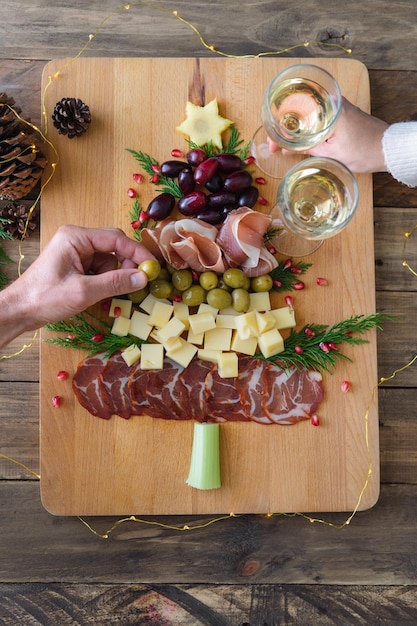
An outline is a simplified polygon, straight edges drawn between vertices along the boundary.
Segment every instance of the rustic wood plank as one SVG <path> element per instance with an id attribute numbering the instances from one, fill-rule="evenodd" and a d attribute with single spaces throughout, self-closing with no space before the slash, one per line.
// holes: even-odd
<path id="1" fill-rule="evenodd" d="M 95 0 L 87 4 L 82 0 L 74 0 L 70 3 L 58 0 L 35 4 L 30 0 L 13 0 L 0 6 L 0 23 L 3 27 L 0 54 L 3 58 L 30 59 L 44 59 L 76 55 L 103 20 L 114 11 L 86 52 L 91 56 L 172 56 L 173 52 L 181 56 L 208 56 L 212 53 L 205 49 L 190 28 L 172 16 L 174 10 L 198 29 L 209 44 L 228 54 L 257 54 L 261 52 L 278 50 L 316 40 L 351 48 L 355 57 L 373 69 L 417 69 L 414 46 L 417 9 L 413 0 L 399 0 L 392 11 L 392 4 L 386 0 L 375 0 L 371 3 L 355 0 L 345 4 L 323 5 L 314 0 L 297 0 L 289 4 L 284 0 L 261 0 L 255 3 L 250 0 L 218 0 L 208 3 L 203 0 L 164 0 L 161 11 L 152 3 L 132 3 L 129 11 L 122 10 L 115 12 L 119 5 L 111 0 Z M 293 56 L 347 56 L 336 48 L 313 44 L 286 53 Z"/>
<path id="2" fill-rule="evenodd" d="M 411 485 L 383 485 L 379 502 L 373 509 L 357 514 L 349 526 L 343 529 L 333 528 L 298 517 L 267 517 L 259 515 L 230 518 L 201 529 L 180 532 L 173 530 L 129 521 L 121 525 L 107 541 L 97 538 L 76 518 L 57 518 L 49 515 L 40 504 L 38 484 L 31 482 L 4 482 L 0 483 L 0 525 L 2 536 L 0 579 L 3 583 L 74 581 L 111 583 L 116 580 L 120 583 L 167 582 L 202 584 L 245 584 L 266 583 L 272 584 L 397 585 L 417 585 L 417 577 L 412 558 L 417 552 L 417 520 L 415 514 L 416 487 Z M 164 517 L 157 520 L 170 524 L 200 524 L 210 517 Z M 90 522 L 97 531 L 106 532 L 117 518 L 91 518 Z M 325 520 L 340 524 L 347 518 L 345 514 L 324 515 Z"/>
<path id="3" fill-rule="evenodd" d="M 92 619 L 97 623 L 104 623 L 108 626 L 125 626 L 141 624 L 156 624 L 169 626 L 262 626 L 278 624 L 282 626 L 319 624 L 323 626 L 331 626 L 343 620 L 344 625 L 352 623 L 358 626 L 380 623 L 397 625 L 415 622 L 417 618 L 416 586 L 403 587 L 398 585 L 389 586 L 287 585 L 251 584 L 246 585 L 144 584 L 118 585 L 93 584 L 29 584 L 0 585 L 0 609 L 4 626 L 29 623 L 58 624 L 65 626 L 88 623 Z"/>

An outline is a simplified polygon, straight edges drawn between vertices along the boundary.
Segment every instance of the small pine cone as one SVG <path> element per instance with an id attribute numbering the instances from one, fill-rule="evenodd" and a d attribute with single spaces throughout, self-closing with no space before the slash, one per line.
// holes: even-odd
<path id="1" fill-rule="evenodd" d="M 16 239 L 21 239 L 23 235 L 28 236 L 37 228 L 38 223 L 36 211 L 34 210 L 30 213 L 30 217 L 28 222 L 30 207 L 22 204 L 13 203 L 11 204 L 7 204 L 0 209 L 0 217 L 9 221 L 2 224 L 2 229 L 7 232 Z"/>
<path id="2" fill-rule="evenodd" d="M 46 164 L 46 159 L 40 148 L 42 141 L 31 125 L 20 117 L 21 109 L 15 105 L 15 101 L 4 93 L 0 93 L 0 200 L 18 200 L 29 194 L 41 177 Z"/>
<path id="3" fill-rule="evenodd" d="M 58 130 L 59 134 L 67 135 L 70 139 L 84 134 L 88 129 L 91 119 L 91 115 L 89 107 L 78 98 L 62 98 L 55 106 L 52 115 L 53 124 Z"/>

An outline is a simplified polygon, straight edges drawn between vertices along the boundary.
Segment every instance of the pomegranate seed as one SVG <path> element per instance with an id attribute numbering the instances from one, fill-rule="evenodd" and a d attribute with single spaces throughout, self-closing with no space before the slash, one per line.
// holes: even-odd
<path id="1" fill-rule="evenodd" d="M 337 345 L 333 342 L 329 342 L 328 345 L 330 350 L 337 351 L 338 351 L 338 349 Z"/>
<path id="2" fill-rule="evenodd" d="M 285 303 L 291 308 L 293 308 L 293 297 L 288 295 L 285 298 Z"/>
<path id="3" fill-rule="evenodd" d="M 316 281 L 317 285 L 322 286 L 327 286 L 328 284 L 328 280 L 322 277 L 317 277 Z"/>
<path id="4" fill-rule="evenodd" d="M 292 260 L 290 259 L 286 259 L 284 263 L 283 268 L 284 270 L 288 269 L 292 267 Z"/>
<path id="5" fill-rule="evenodd" d="M 182 150 L 178 149 L 173 149 L 171 152 L 171 156 L 175 157 L 176 158 L 182 158 L 184 157 L 184 153 Z"/>
<path id="6" fill-rule="evenodd" d="M 154 184 L 158 184 L 160 180 L 160 179 L 159 175 L 155 174 L 150 178 L 150 182 Z"/>
<path id="7" fill-rule="evenodd" d="M 139 217 L 139 221 L 142 225 L 148 218 L 148 216 L 147 214 L 143 209 L 140 213 Z"/>
<path id="8" fill-rule="evenodd" d="M 103 311 L 109 311 L 111 306 L 111 300 L 105 300 L 104 302 L 103 300 L 102 307 Z"/>
<path id="9" fill-rule="evenodd" d="M 293 288 L 297 290 L 302 290 L 306 287 L 305 286 L 304 282 L 300 281 L 298 282 L 293 284 Z"/>
<path id="10" fill-rule="evenodd" d="M 251 156 L 249 156 L 244 160 L 244 164 L 247 165 L 249 165 L 255 162 L 255 157 Z"/>
<path id="11" fill-rule="evenodd" d="M 114 317 L 119 317 L 121 314 L 121 307 L 117 306 L 114 309 L 113 314 L 114 312 Z"/>
<path id="12" fill-rule="evenodd" d="M 67 371 L 63 370 L 59 370 L 56 376 L 57 380 L 62 381 L 66 380 L 67 379 L 69 375 Z"/>
<path id="13" fill-rule="evenodd" d="M 159 174 L 161 170 L 159 164 L 153 163 L 152 162 L 151 168 L 154 173 Z"/>
<path id="14" fill-rule="evenodd" d="M 182 302 L 182 296 L 179 294 L 175 294 L 173 296 L 172 295 L 173 301 L 178 302 Z"/>
<path id="15" fill-rule="evenodd" d="M 264 197 L 259 196 L 258 199 L 259 204 L 264 205 L 262 206 L 266 206 L 268 203 L 268 202 Z"/>
<path id="16" fill-rule="evenodd" d="M 320 424 L 320 422 L 319 418 L 317 414 L 313 414 L 311 417 L 311 422 L 313 426 L 319 426 Z"/>
<path id="17" fill-rule="evenodd" d="M 192 278 L 193 282 L 199 282 L 199 277 L 198 273 L 194 270 L 192 270 Z"/>
<path id="18" fill-rule="evenodd" d="M 324 342 L 320 342 L 319 345 L 320 348 L 323 352 L 328 353 L 330 352 L 330 348 L 328 343 Z"/>
<path id="19" fill-rule="evenodd" d="M 304 351 L 302 347 L 298 345 L 294 347 L 294 349 L 297 354 L 303 354 Z"/>
<path id="20" fill-rule="evenodd" d="M 52 398 L 52 404 L 54 408 L 58 408 L 61 406 L 62 402 L 62 397 L 58 395 L 57 395 Z"/>
<path id="21" fill-rule="evenodd" d="M 127 193 L 128 197 L 133 198 L 135 198 L 137 195 L 137 193 L 133 188 L 129 188 L 127 191 Z"/>
<path id="22" fill-rule="evenodd" d="M 279 288 L 282 287 L 282 282 L 276 279 L 274 280 L 273 281 L 273 285 L 275 288 Z"/>
<path id="23" fill-rule="evenodd" d="M 103 340 L 104 336 L 102 333 L 96 333 L 91 339 L 92 341 L 97 342 L 101 342 Z"/>
<path id="24" fill-rule="evenodd" d="M 138 230 L 140 228 L 141 224 L 139 220 L 135 220 L 131 222 L 131 225 L 134 230 Z"/>
<path id="25" fill-rule="evenodd" d="M 76 338 L 76 335 L 74 333 L 70 333 L 68 334 L 66 339 L 68 340 L 72 340 Z"/>
<path id="26" fill-rule="evenodd" d="M 314 330 L 308 327 L 307 327 L 304 332 L 307 337 L 311 337 L 310 338 L 315 336 L 315 334 Z"/>
<path id="27" fill-rule="evenodd" d="M 263 177 L 257 177 L 256 179 L 255 177 L 255 182 L 258 184 L 262 185 L 266 184 L 266 179 Z"/>
<path id="28" fill-rule="evenodd" d="M 144 176 L 142 174 L 138 173 L 134 173 L 133 175 L 133 179 L 135 183 L 140 184 L 142 184 L 144 180 Z"/>
<path id="29" fill-rule="evenodd" d="M 346 380 L 342 382 L 341 386 L 341 390 L 343 393 L 347 393 L 351 388 L 352 384 L 350 381 Z"/>
<path id="30" fill-rule="evenodd" d="M 290 272 L 294 274 L 301 274 L 303 269 L 297 266 L 293 266 L 290 268 Z"/>
<path id="31" fill-rule="evenodd" d="M 266 246 L 269 253 L 273 255 L 277 254 L 278 251 L 277 250 L 273 245 L 269 244 Z"/>

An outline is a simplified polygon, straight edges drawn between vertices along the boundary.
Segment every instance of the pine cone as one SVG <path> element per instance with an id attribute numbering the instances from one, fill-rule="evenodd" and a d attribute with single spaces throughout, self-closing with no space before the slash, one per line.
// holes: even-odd
<path id="1" fill-rule="evenodd" d="M 6 93 L 0 93 L 0 200 L 17 200 L 26 196 L 35 186 L 42 175 L 47 161 L 44 155 L 38 146 L 41 142 L 37 133 L 20 118 L 21 108 L 14 106 L 15 102 L 13 98 L 9 98 Z"/>
<path id="2" fill-rule="evenodd" d="M 59 134 L 67 135 L 71 139 L 75 137 L 80 136 L 87 131 L 91 120 L 91 115 L 89 107 L 78 98 L 62 98 L 55 106 L 52 116 L 53 124 L 58 130 Z"/>
<path id="3" fill-rule="evenodd" d="M 7 232 L 16 239 L 21 239 L 23 235 L 28 236 L 37 228 L 38 223 L 36 212 L 36 210 L 32 211 L 30 218 L 26 226 L 27 219 L 31 208 L 22 204 L 12 203 L 13 204 L 8 204 L 0 208 L 0 217 L 8 220 L 7 224 L 2 222 L 2 230 Z"/>

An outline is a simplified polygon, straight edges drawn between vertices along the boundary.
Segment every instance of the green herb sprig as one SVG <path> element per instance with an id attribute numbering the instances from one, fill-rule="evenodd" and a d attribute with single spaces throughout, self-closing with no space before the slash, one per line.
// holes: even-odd
<path id="1" fill-rule="evenodd" d="M 3 247 L 3 240 L 13 240 L 13 237 L 8 231 L 4 230 L 3 225 L 4 224 L 10 223 L 10 220 L 4 218 L 0 218 L 0 266 L 8 264 L 14 262 L 10 258 L 6 253 Z M 4 288 L 8 282 L 7 278 L 3 271 L 0 270 L 0 289 Z"/>
<path id="2" fill-rule="evenodd" d="M 148 154 L 141 151 L 137 151 L 130 149 L 126 150 L 133 155 L 133 156 L 142 168 L 148 175 L 153 176 L 155 175 L 155 168 L 159 168 L 159 162 L 154 158 Z M 169 193 L 177 198 L 181 198 L 183 195 L 177 183 L 174 179 L 170 178 L 158 173 L 159 182 L 155 184 L 156 191 L 159 193 Z"/>
<path id="3" fill-rule="evenodd" d="M 305 274 L 312 264 L 299 261 L 295 263 L 290 259 L 288 259 L 279 261 L 278 266 L 271 271 L 270 275 L 273 281 L 272 291 L 288 291 L 296 289 L 295 285 L 300 282 L 300 277 Z"/>
<path id="4" fill-rule="evenodd" d="M 241 137 L 240 131 L 232 124 L 229 129 L 230 131 L 226 142 L 221 149 L 220 149 L 211 142 L 208 142 L 203 148 L 209 158 L 222 153 L 234 154 L 238 155 L 243 162 L 248 157 L 250 149 L 250 141 L 244 144 L 244 140 Z M 197 149 L 203 147 L 187 139 L 187 143 L 191 149 Z"/>
<path id="5" fill-rule="evenodd" d="M 337 362 L 342 360 L 353 361 L 339 349 L 341 344 L 356 345 L 369 342 L 361 336 L 372 328 L 382 329 L 382 321 L 397 318 L 384 314 L 376 313 L 368 316 L 359 315 L 348 318 L 331 326 L 318 324 L 307 324 L 298 331 L 292 330 L 285 342 L 285 347 L 284 351 L 275 356 L 264 359 L 275 364 L 282 369 L 293 367 L 300 369 L 309 369 L 319 372 L 326 372 L 330 373 L 335 369 Z M 260 358 L 265 358 L 260 354 L 256 354 Z"/>
<path id="6" fill-rule="evenodd" d="M 92 356 L 99 353 L 104 353 L 107 358 L 119 350 L 123 350 L 133 344 L 142 345 L 143 341 L 136 337 L 132 336 L 128 336 L 120 337 L 110 332 L 112 326 L 89 313 L 86 312 L 72 317 L 67 321 L 61 321 L 49 324 L 45 326 L 46 330 L 61 333 L 65 333 L 66 337 L 45 338 L 45 342 L 52 343 L 64 347 L 87 351 L 87 356 Z M 86 317 L 87 313 L 94 323 L 88 321 Z"/>

